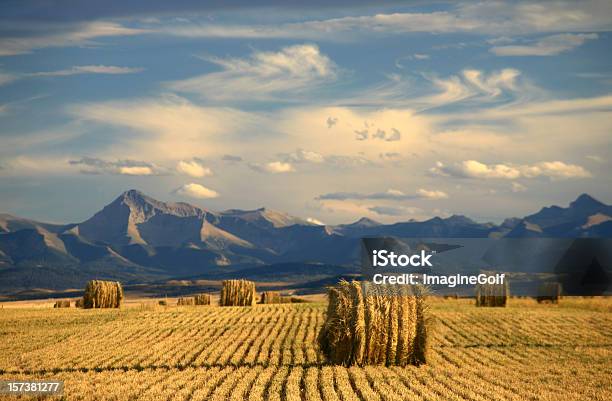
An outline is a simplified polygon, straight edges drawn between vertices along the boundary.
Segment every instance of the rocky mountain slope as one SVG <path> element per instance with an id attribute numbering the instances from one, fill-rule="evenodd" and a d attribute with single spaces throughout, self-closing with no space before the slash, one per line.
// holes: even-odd
<path id="1" fill-rule="evenodd" d="M 237 210 L 214 212 L 185 203 L 167 203 L 156 200 L 136 190 L 128 190 L 85 222 L 63 225 L 49 224 L 0 213 L 0 277 L 1 287 L 22 288 L 45 285 L 49 288 L 62 288 L 92 277 L 113 277 L 136 282 L 153 278 L 213 274 L 228 268 L 261 266 L 276 263 L 320 263 L 351 266 L 359 257 L 359 238 L 366 236 L 487 238 L 492 237 L 612 237 L 612 207 L 583 194 L 565 208 L 557 206 L 545 207 L 536 213 L 525 217 L 508 219 L 500 225 L 476 222 L 464 216 L 383 224 L 364 218 L 354 223 L 335 226 L 316 225 L 297 217 L 264 208 L 249 211 Z"/>

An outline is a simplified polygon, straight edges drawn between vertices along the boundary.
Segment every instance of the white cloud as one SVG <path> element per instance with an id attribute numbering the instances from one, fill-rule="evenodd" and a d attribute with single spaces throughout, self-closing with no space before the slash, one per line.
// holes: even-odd
<path id="1" fill-rule="evenodd" d="M 318 200 L 334 200 L 338 201 L 351 200 L 393 200 L 398 201 L 420 199 L 444 199 L 449 197 L 445 192 L 438 190 L 429 190 L 421 188 L 416 191 L 416 194 L 407 194 L 402 191 L 395 189 L 389 189 L 384 192 L 369 193 L 347 192 L 338 192 L 323 194 L 315 198 Z"/>
<path id="2" fill-rule="evenodd" d="M 557 178 L 582 178 L 591 177 L 591 173 L 579 165 L 569 164 L 559 161 L 554 161 L 550 162 L 540 162 L 533 166 L 529 166 L 523 174 L 527 177 L 547 176 Z"/>
<path id="3" fill-rule="evenodd" d="M 75 105 L 69 108 L 68 112 L 80 120 L 132 130 L 131 135 L 121 135 L 105 152 L 116 157 L 126 157 L 135 153 L 144 155 L 151 159 L 186 160 L 198 156 L 221 155 L 235 152 L 236 144 L 251 145 L 258 137 L 252 134 L 253 130 L 269 125 L 267 118 L 251 113 L 225 107 L 201 107 L 177 96 L 166 96 L 161 98 L 88 103 Z M 242 136 L 248 132 L 249 136 Z"/>
<path id="4" fill-rule="evenodd" d="M 325 157 L 321 154 L 317 152 L 312 151 L 299 148 L 294 152 L 283 154 L 278 154 L 285 162 L 290 163 L 302 163 L 306 162 L 315 163 L 322 163 L 326 161 Z"/>
<path id="5" fill-rule="evenodd" d="M 54 175 L 65 176 L 70 173 L 70 169 L 67 160 L 63 157 L 40 155 L 24 155 L 22 154 L 10 157 L 3 157 L 1 161 L 0 176 L 30 176 L 39 179 L 44 176 Z"/>
<path id="6" fill-rule="evenodd" d="M 426 60 L 430 58 L 431 57 L 427 54 L 423 54 L 415 53 L 412 57 L 417 60 Z"/>
<path id="7" fill-rule="evenodd" d="M 490 51 L 499 56 L 551 56 L 572 50 L 582 45 L 588 40 L 598 39 L 598 35 L 594 33 L 588 34 L 571 34 L 567 33 L 548 36 L 540 39 L 532 43 L 521 45 L 509 45 L 492 47 Z"/>
<path id="8" fill-rule="evenodd" d="M 221 25 L 200 21 L 196 23 L 182 22 L 161 28 L 162 31 L 172 35 L 193 37 L 261 38 L 283 38 L 329 40 L 356 40 L 366 35 L 395 35 L 416 32 L 441 33 L 465 33 L 499 35 L 527 34 L 553 32 L 584 32 L 609 31 L 612 26 L 612 7 L 609 2 L 595 0 L 580 2 L 520 2 L 516 3 L 502 2 L 463 2 L 448 10 L 416 13 L 399 13 L 354 16 L 272 25 Z"/>
<path id="9" fill-rule="evenodd" d="M 141 68 L 136 68 L 115 66 L 97 65 L 85 65 L 83 66 L 74 66 L 68 69 L 44 72 L 38 72 L 25 75 L 28 76 L 66 76 L 84 74 L 107 74 L 111 75 L 136 73 L 144 70 Z"/>
<path id="10" fill-rule="evenodd" d="M 424 198 L 431 199 L 444 199 L 448 198 L 448 194 L 442 191 L 438 190 L 429 190 L 421 188 L 417 190 L 417 194 L 422 197 Z"/>
<path id="11" fill-rule="evenodd" d="M 446 78 L 438 78 L 434 77 L 430 78 L 432 83 L 441 91 L 437 94 L 432 95 L 416 100 L 435 107 L 465 100 L 477 101 L 484 102 L 497 99 L 505 94 L 514 95 L 525 88 L 520 87 L 518 80 L 520 76 L 520 71 L 510 68 L 506 68 L 498 71 L 493 71 L 488 74 L 482 71 L 470 69 L 463 70 L 460 76 L 453 76 Z"/>
<path id="12" fill-rule="evenodd" d="M 200 199 L 205 199 L 216 198 L 220 195 L 215 191 L 196 183 L 188 183 L 175 190 L 175 193 L 187 197 L 195 198 Z"/>
<path id="13" fill-rule="evenodd" d="M 530 178 L 540 177 L 559 178 L 584 178 L 592 176 L 586 169 L 580 166 L 559 161 L 545 162 L 539 162 L 532 165 L 488 164 L 483 163 L 476 160 L 468 160 L 454 165 L 448 166 L 441 162 L 437 162 L 435 167 L 431 168 L 430 172 L 436 175 L 465 178 L 505 179 Z"/>
<path id="14" fill-rule="evenodd" d="M 321 221 L 315 218 L 309 217 L 305 220 L 308 222 L 315 225 L 319 225 L 323 226 L 326 224 Z"/>
<path id="15" fill-rule="evenodd" d="M 30 53 L 32 50 L 51 47 L 81 46 L 88 44 L 93 44 L 92 40 L 96 38 L 135 35 L 148 32 L 142 29 L 129 28 L 114 22 L 96 21 L 77 25 L 67 30 L 49 30 L 45 35 L 35 35 L 20 37 L 6 37 L 0 38 L 0 56 L 9 56 Z"/>
<path id="16" fill-rule="evenodd" d="M 0 72 L 0 86 L 3 85 L 7 84 L 14 81 L 18 79 L 18 77 L 17 75 L 8 73 Z"/>
<path id="17" fill-rule="evenodd" d="M 524 185 L 520 183 L 516 182 L 512 182 L 511 188 L 512 192 L 517 193 L 523 192 L 527 191 L 528 188 Z"/>
<path id="18" fill-rule="evenodd" d="M 205 59 L 221 67 L 223 71 L 206 74 L 183 80 L 167 83 L 168 88 L 180 92 L 197 93 L 204 97 L 217 100 L 234 100 L 269 99 L 281 93 L 291 91 L 294 97 L 297 92 L 309 90 L 336 77 L 337 67 L 327 56 L 321 53 L 316 45 L 305 44 L 286 47 L 277 52 L 255 51 L 249 59 L 205 57 Z"/>
<path id="19" fill-rule="evenodd" d="M 294 167 L 289 163 L 277 161 L 273 162 L 265 163 L 264 168 L 265 170 L 271 173 L 284 173 L 291 172 L 295 171 Z"/>
<path id="20" fill-rule="evenodd" d="M 590 160 L 594 161 L 598 163 L 603 163 L 607 160 L 602 157 L 597 155 L 587 155 L 586 158 Z"/>
<path id="21" fill-rule="evenodd" d="M 500 70 L 487 71 L 472 69 L 464 69 L 458 74 L 447 76 L 441 76 L 427 73 L 421 74 L 422 80 L 409 76 L 392 75 L 387 77 L 387 81 L 372 86 L 361 93 L 353 95 L 345 100 L 346 104 L 374 107 L 385 107 L 410 108 L 415 110 L 424 111 L 438 107 L 461 102 L 468 102 L 472 105 L 479 103 L 484 105 L 495 102 L 504 101 L 508 102 L 517 99 L 530 97 L 537 89 L 526 80 L 521 78 L 521 72 L 513 68 L 504 68 Z"/>
<path id="22" fill-rule="evenodd" d="M 182 160 L 178 162 L 176 169 L 179 173 L 193 177 L 198 178 L 209 176 L 213 174 L 211 169 L 202 165 L 198 162 L 194 160 L 190 161 L 184 161 Z"/>
<path id="23" fill-rule="evenodd" d="M 153 170 L 149 167 L 145 166 L 132 166 L 128 167 L 119 167 L 118 170 L 119 174 L 126 175 L 134 175 L 138 176 L 151 175 L 153 174 Z"/>

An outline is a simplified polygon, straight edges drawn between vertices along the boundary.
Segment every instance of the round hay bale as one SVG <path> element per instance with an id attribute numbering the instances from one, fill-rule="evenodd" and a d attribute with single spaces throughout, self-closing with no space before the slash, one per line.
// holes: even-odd
<path id="1" fill-rule="evenodd" d="M 92 280 L 87 283 L 83 298 L 83 308 L 89 309 L 92 308 L 119 308 L 124 297 L 123 288 L 119 282 L 98 280 Z"/>
<path id="2" fill-rule="evenodd" d="M 318 337 L 320 348 L 332 363 L 348 366 L 355 365 L 395 365 L 404 366 L 408 364 L 419 365 L 426 362 L 428 323 L 423 289 L 419 287 L 380 285 L 366 283 L 341 281 L 338 285 L 329 289 L 328 295 L 329 301 L 326 318 Z"/>
<path id="3" fill-rule="evenodd" d="M 480 284 L 476 286 L 476 307 L 505 307 L 510 296 L 509 283 L 506 279 L 503 284 Z"/>

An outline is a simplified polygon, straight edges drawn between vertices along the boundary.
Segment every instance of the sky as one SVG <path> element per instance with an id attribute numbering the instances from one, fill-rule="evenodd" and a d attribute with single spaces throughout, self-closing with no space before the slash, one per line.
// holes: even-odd
<path id="1" fill-rule="evenodd" d="M 82 222 L 126 190 L 136 188 L 160 200 L 188 202 L 210 210 L 270 208 L 326 224 L 348 223 L 365 216 L 384 223 L 462 214 L 482 222 L 530 214 L 549 204 L 566 205 L 583 192 L 612 204 L 611 160 L 612 124 L 612 3 L 608 1 L 553 2 L 436 2 L 310 1 L 307 6 L 294 1 L 166 2 L 162 1 L 56 2 L 4 1 L 0 6 L 0 212 L 52 222 Z"/>

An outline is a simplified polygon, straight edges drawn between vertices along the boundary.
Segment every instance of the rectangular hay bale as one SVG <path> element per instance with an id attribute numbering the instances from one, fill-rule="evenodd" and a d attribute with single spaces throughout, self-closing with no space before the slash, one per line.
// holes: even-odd
<path id="1" fill-rule="evenodd" d="M 210 305 L 211 303 L 211 298 L 210 294 L 206 294 L 202 293 L 195 296 L 194 297 L 194 304 L 197 305 Z"/>
<path id="2" fill-rule="evenodd" d="M 55 308 L 70 308 L 70 301 L 68 300 L 59 300 L 55 302 L 54 307 Z"/>
<path id="3" fill-rule="evenodd" d="M 256 302 L 256 289 L 254 281 L 240 280 L 224 280 L 222 284 L 222 288 L 219 302 L 220 306 L 253 306 Z"/>
<path id="4" fill-rule="evenodd" d="M 193 306 L 194 304 L 194 298 L 192 297 L 180 297 L 179 299 L 178 297 L 177 305 L 180 306 Z"/>
<path id="5" fill-rule="evenodd" d="M 261 297 L 261 303 L 264 304 L 274 304 L 283 303 L 283 298 L 288 298 L 286 297 L 282 297 L 279 291 L 263 291 Z"/>

